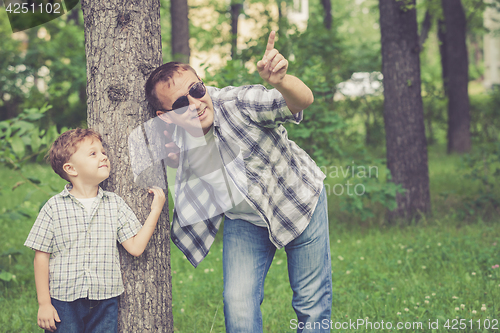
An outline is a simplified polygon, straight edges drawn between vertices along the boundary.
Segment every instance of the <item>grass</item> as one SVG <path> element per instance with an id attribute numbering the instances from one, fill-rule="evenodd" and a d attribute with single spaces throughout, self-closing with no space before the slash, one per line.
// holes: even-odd
<path id="1" fill-rule="evenodd" d="M 462 179 L 455 167 L 459 162 L 459 156 L 446 156 L 439 146 L 429 152 L 430 183 L 433 215 L 417 224 L 388 226 L 380 222 L 384 220 L 382 209 L 373 220 L 365 222 L 338 210 L 338 196 L 329 195 L 331 253 L 334 297 L 332 304 L 332 331 L 356 332 L 395 331 L 398 321 L 411 328 L 401 330 L 408 332 L 427 332 L 431 323 L 436 332 L 483 332 L 485 323 L 500 329 L 500 268 L 491 268 L 500 263 L 499 251 L 500 219 L 494 209 L 468 216 L 461 211 L 461 197 L 480 191 L 480 185 Z M 23 172 L 29 176 L 35 176 L 42 180 L 39 191 L 26 184 L 18 184 L 20 177 L 11 170 L 0 169 L 1 202 L 0 207 L 0 268 L 16 276 L 12 281 L 0 281 L 0 320 L 3 324 L 0 332 L 42 332 L 36 325 L 37 305 L 32 266 L 33 252 L 22 245 L 30 229 L 40 205 L 47 197 L 46 192 L 62 189 L 64 182 L 46 166 L 30 165 Z M 209 255 L 195 270 L 173 244 L 171 254 L 174 325 L 176 332 L 224 332 L 222 289 L 222 233 L 219 233 Z M 291 293 L 288 282 L 286 253 L 279 249 L 266 279 L 264 302 L 262 308 L 265 332 L 291 332 L 295 315 L 291 305 Z M 355 330 L 348 323 L 365 321 Z M 385 329 L 390 322 L 393 330 L 379 329 L 383 320 Z M 460 330 L 460 324 L 466 324 L 466 329 Z"/>

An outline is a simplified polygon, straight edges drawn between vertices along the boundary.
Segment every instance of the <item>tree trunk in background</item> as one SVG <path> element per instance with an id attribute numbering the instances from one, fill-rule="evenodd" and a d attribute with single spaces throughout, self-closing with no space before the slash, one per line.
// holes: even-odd
<path id="1" fill-rule="evenodd" d="M 443 73 L 443 80 L 446 94 L 448 98 L 448 153 L 456 152 L 461 153 L 469 151 L 471 147 L 470 124 L 470 106 L 468 92 L 468 82 L 469 78 L 468 69 L 468 58 L 466 42 L 466 17 L 462 6 L 460 0 L 441 0 L 442 4 L 444 19 L 439 26 L 439 38 L 441 42 L 440 49 Z"/>
<path id="2" fill-rule="evenodd" d="M 379 0 L 382 53 L 382 67 L 384 90 L 384 120 L 386 132 L 387 165 L 391 173 L 393 182 L 401 185 L 407 192 L 397 195 L 397 208 L 389 214 L 389 219 L 400 218 L 410 219 L 419 215 L 430 211 L 430 201 L 427 150 L 421 92 L 419 49 L 419 41 L 417 27 L 416 11 L 410 7 L 415 5 L 415 1 Z"/>
<path id="3" fill-rule="evenodd" d="M 147 105 L 144 94 L 144 83 L 153 69 L 162 63 L 159 0 L 147 0 L 139 2 L 125 2 L 117 0 L 83 0 L 81 5 L 84 15 L 85 37 L 87 63 L 88 125 L 100 132 L 112 167 L 110 177 L 103 185 L 105 189 L 116 193 L 124 199 L 143 224 L 149 213 L 151 201 L 146 189 L 141 188 L 134 183 L 130 163 L 130 156 L 128 148 L 128 137 L 132 130 L 149 119 Z M 120 258 L 125 291 L 120 297 L 118 327 L 120 332 L 173 332 L 168 206 L 166 205 L 153 235 L 144 253 L 138 258 L 133 257 L 120 246 Z"/>
<path id="4" fill-rule="evenodd" d="M 239 16 L 244 5 L 236 0 L 233 0 L 230 6 L 231 24 L 231 58 L 234 60 L 237 54 L 237 44 L 238 30 L 238 26 Z"/>
<path id="5" fill-rule="evenodd" d="M 419 43 L 420 51 L 424 50 L 423 49 L 423 46 L 428 38 L 429 32 L 432 26 L 432 13 L 431 15 L 429 8 L 426 12 L 422 25 L 419 37 Z"/>
<path id="6" fill-rule="evenodd" d="M 171 25 L 171 36 L 172 56 L 174 61 L 178 61 L 184 63 L 189 64 L 190 53 L 189 40 L 190 36 L 189 31 L 189 27 L 188 12 L 189 12 L 187 0 L 171 0 L 170 3 Z"/>
<path id="7" fill-rule="evenodd" d="M 73 21 L 75 25 L 80 25 L 80 15 L 79 17 L 80 11 L 80 7 L 78 4 L 75 8 L 70 11 L 69 12 L 67 15 L 67 20 L 69 21 Z"/>
<path id="8" fill-rule="evenodd" d="M 332 16 L 331 9 L 332 11 L 331 4 L 331 0 L 321 0 L 321 3 L 325 12 L 324 21 L 324 25 L 326 29 L 331 30 L 332 22 Z"/>
<path id="9" fill-rule="evenodd" d="M 445 34 L 445 25 L 444 21 L 440 19 L 439 21 L 438 19 L 438 30 L 439 48 L 441 57 L 442 73 L 443 88 L 447 97 L 448 94 L 448 80 L 449 82 L 448 69 L 447 52 L 445 52 L 446 39 Z"/>

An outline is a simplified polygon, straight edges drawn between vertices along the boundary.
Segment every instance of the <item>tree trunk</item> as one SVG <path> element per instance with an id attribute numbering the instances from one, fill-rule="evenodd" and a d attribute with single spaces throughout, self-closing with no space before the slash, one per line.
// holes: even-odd
<path id="1" fill-rule="evenodd" d="M 449 80 L 448 69 L 449 68 L 448 63 L 447 57 L 448 53 L 445 50 L 446 45 L 446 41 L 445 30 L 446 30 L 444 21 L 441 18 L 438 22 L 438 30 L 439 48 L 441 57 L 442 73 L 443 88 L 447 97 L 448 95 L 448 84 Z"/>
<path id="2" fill-rule="evenodd" d="M 184 63 L 189 64 L 190 53 L 189 40 L 190 36 L 189 31 L 189 27 L 188 12 L 189 12 L 187 0 L 171 0 L 170 3 L 171 25 L 171 35 L 172 57 L 174 61 L 178 61 Z"/>
<path id="3" fill-rule="evenodd" d="M 440 49 L 442 58 L 443 76 L 443 80 L 445 88 L 445 92 L 448 98 L 448 153 L 456 152 L 461 153 L 469 151 L 471 147 L 470 124 L 470 106 L 468 92 L 468 82 L 469 78 L 468 69 L 468 58 L 466 42 L 466 17 L 462 6 L 460 0 L 441 0 L 444 18 L 439 30 L 441 45 Z"/>
<path id="4" fill-rule="evenodd" d="M 244 5 L 233 0 L 230 6 L 231 24 L 231 58 L 234 59 L 237 55 L 237 46 L 238 28 L 239 16 Z"/>
<path id="5" fill-rule="evenodd" d="M 422 51 L 429 34 L 429 32 L 432 26 L 432 15 L 429 9 L 427 9 L 426 12 L 422 25 L 419 37 L 419 43 L 420 51 Z"/>
<path id="6" fill-rule="evenodd" d="M 321 0 L 321 3 L 323 7 L 325 13 L 324 20 L 324 25 L 326 29 L 331 30 L 332 22 L 332 16 L 331 9 L 332 11 L 331 4 L 331 0 Z"/>
<path id="7" fill-rule="evenodd" d="M 408 1 L 388 0 L 379 0 L 382 53 L 382 67 L 384 90 L 384 120 L 386 132 L 387 165 L 391 173 L 393 182 L 401 185 L 407 192 L 397 195 L 397 208 L 389 214 L 389 219 L 402 218 L 411 219 L 421 213 L 426 213 L 430 211 L 430 202 L 426 137 L 425 132 L 423 108 L 421 93 L 419 47 L 419 40 L 417 30 L 416 10 L 411 7 L 415 5 L 415 0 Z"/>
<path id="8" fill-rule="evenodd" d="M 105 189 L 116 193 L 122 197 L 133 210 L 140 221 L 144 222 L 150 211 L 151 198 L 148 198 L 147 190 L 134 183 L 130 165 L 130 155 L 128 149 L 128 136 L 132 131 L 149 119 L 147 106 L 144 95 L 144 84 L 151 71 L 162 63 L 159 0 L 135 2 L 92 0 L 84 0 L 81 5 L 84 15 L 85 37 L 87 63 L 88 125 L 100 132 L 112 167 L 110 177 L 103 185 Z M 155 231 L 144 253 L 138 258 L 132 257 L 120 246 L 121 265 L 125 291 L 120 297 L 118 327 L 120 332 L 173 332 L 169 231 L 168 206 L 166 206 Z"/>

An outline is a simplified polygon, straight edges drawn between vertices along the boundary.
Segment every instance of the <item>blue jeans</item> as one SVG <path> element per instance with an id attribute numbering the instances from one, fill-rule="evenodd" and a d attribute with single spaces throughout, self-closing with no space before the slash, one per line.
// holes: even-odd
<path id="1" fill-rule="evenodd" d="M 263 332 L 262 317 L 260 307 L 264 297 L 264 281 L 275 254 L 276 248 L 269 239 L 268 229 L 260 227 L 240 219 L 231 220 L 226 217 L 224 224 L 223 245 L 224 297 L 224 309 L 226 329 L 227 333 L 245 332 L 252 333 Z M 285 246 L 288 262 L 288 271 L 291 288 L 293 292 L 292 304 L 297 316 L 292 325 L 291 318 L 283 318 L 287 327 L 297 328 L 297 332 L 329 332 L 329 324 L 331 317 L 332 287 L 331 262 L 326 194 L 323 189 L 309 225 L 301 235 Z"/>
<path id="2" fill-rule="evenodd" d="M 61 322 L 56 324 L 57 330 L 54 332 L 61 333 L 110 333 L 117 332 L 118 302 L 118 297 L 101 300 L 78 299 L 71 302 L 60 301 L 52 298 L 52 304 L 57 311 Z"/>

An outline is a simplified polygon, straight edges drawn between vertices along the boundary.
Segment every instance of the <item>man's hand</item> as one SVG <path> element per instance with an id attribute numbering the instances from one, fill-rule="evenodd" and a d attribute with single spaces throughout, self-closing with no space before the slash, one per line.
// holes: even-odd
<path id="1" fill-rule="evenodd" d="M 283 96 L 289 109 L 292 114 L 296 114 L 308 107 L 315 100 L 311 90 L 301 80 L 294 76 L 287 74 L 288 62 L 274 47 L 275 35 L 276 35 L 275 31 L 272 31 L 269 36 L 263 59 L 257 62 L 257 69 L 261 77 L 280 92 Z"/>
<path id="2" fill-rule="evenodd" d="M 179 164 L 179 158 L 180 150 L 179 148 L 172 139 L 172 138 L 168 131 L 164 131 L 164 134 L 170 142 L 169 142 L 165 145 L 167 153 L 167 157 L 166 162 L 169 167 L 174 168 L 178 168 Z"/>
<path id="3" fill-rule="evenodd" d="M 280 54 L 278 50 L 274 48 L 275 39 L 276 31 L 271 31 L 263 58 L 257 62 L 257 69 L 261 77 L 267 82 L 273 86 L 281 84 L 286 74 L 288 66 L 288 61 Z"/>
<path id="4" fill-rule="evenodd" d="M 48 331 L 53 332 L 56 330 L 56 326 L 55 322 L 61 322 L 61 321 L 55 308 L 49 303 L 50 304 L 45 304 L 40 306 L 38 312 L 38 318 L 37 316 L 38 326 L 41 328 Z"/>

